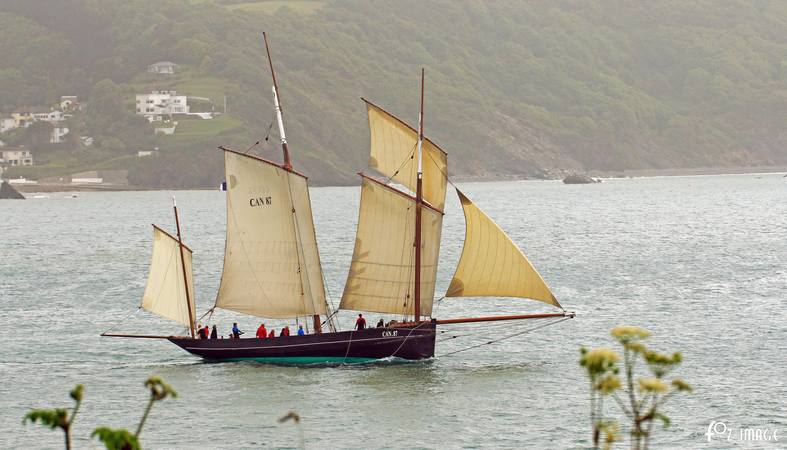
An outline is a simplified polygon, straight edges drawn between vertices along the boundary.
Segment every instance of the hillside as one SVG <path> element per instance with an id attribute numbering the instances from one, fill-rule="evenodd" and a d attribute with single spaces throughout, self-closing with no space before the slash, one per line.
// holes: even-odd
<path id="1" fill-rule="evenodd" d="M 0 140 L 32 148 L 39 167 L 15 169 L 13 173 L 41 177 L 92 169 L 127 168 L 133 184 L 161 187 L 213 186 L 223 176 L 218 144 L 245 149 L 265 136 L 273 114 L 269 78 L 260 32 L 268 30 L 279 79 L 290 145 L 296 164 L 317 184 L 355 183 L 355 172 L 365 167 L 368 133 L 361 96 L 369 98 L 414 125 L 417 120 L 419 67 L 427 69 L 425 132 L 449 152 L 451 174 L 472 177 L 541 176 L 546 168 L 600 170 L 784 165 L 787 157 L 787 3 L 777 0 L 622 1 L 589 2 L 585 0 L 380 2 L 363 1 L 103 0 L 4 0 L 0 10 L 0 112 L 9 113 L 22 107 L 55 104 L 61 95 L 77 95 L 87 106 L 70 121 L 71 139 L 63 145 L 42 144 L 33 129 L 0 134 Z M 171 89 L 210 100 L 215 107 L 227 99 L 227 112 L 219 122 L 189 122 L 172 136 L 153 135 L 152 126 L 134 113 L 134 94 L 153 89 Z M 150 77 L 145 67 L 162 59 L 181 65 L 172 77 Z M 269 158 L 280 159 L 274 136 L 254 151 Z M 159 147 L 158 156 L 137 159 L 136 151 Z M 95 136 L 95 143 L 87 149 L 75 138 L 81 135 Z"/>

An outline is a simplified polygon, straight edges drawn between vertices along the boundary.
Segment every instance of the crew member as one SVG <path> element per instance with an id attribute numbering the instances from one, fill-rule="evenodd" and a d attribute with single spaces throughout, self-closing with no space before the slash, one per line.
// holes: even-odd
<path id="1" fill-rule="evenodd" d="M 265 327 L 264 323 L 261 323 L 256 332 L 256 337 L 260 339 L 265 339 L 267 336 L 267 331 Z"/>
<path id="2" fill-rule="evenodd" d="M 366 328 L 366 322 L 365 318 L 363 318 L 362 314 L 358 313 L 358 318 L 356 321 L 355 329 L 360 331 Z"/>
<path id="3" fill-rule="evenodd" d="M 232 332 L 232 334 L 233 338 L 238 339 L 239 339 L 241 334 L 245 334 L 238 328 L 237 323 L 233 323 Z"/>

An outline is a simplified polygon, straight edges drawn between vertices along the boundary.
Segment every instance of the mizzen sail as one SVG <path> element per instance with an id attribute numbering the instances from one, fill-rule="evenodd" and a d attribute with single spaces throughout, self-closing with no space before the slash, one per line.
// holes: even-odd
<path id="1" fill-rule="evenodd" d="M 217 307 L 257 316 L 273 318 L 284 318 L 327 313 L 323 278 L 316 241 L 306 177 L 263 159 L 225 149 L 225 166 L 227 185 L 227 231 L 223 271 L 216 303 Z"/>
<path id="2" fill-rule="evenodd" d="M 416 152 L 418 140 L 418 132 L 387 112 L 364 99 L 367 107 L 371 138 L 371 144 L 369 166 L 385 176 L 405 186 L 412 192 L 416 192 L 417 174 L 418 169 Z M 423 197 L 425 201 L 438 210 L 442 211 L 444 207 L 447 181 L 447 155 L 436 145 L 429 140 L 425 138 L 422 145 L 423 181 Z"/>
<path id="3" fill-rule="evenodd" d="M 463 250 L 456 270 L 445 297 L 482 297 L 487 296 L 528 298 L 562 308 L 553 294 L 542 278 L 524 254 L 501 228 L 462 193 L 457 189 L 465 217 L 466 225 L 466 234 Z"/>
<path id="4" fill-rule="evenodd" d="M 181 260 L 180 244 L 176 238 L 154 225 L 154 238 L 153 251 L 147 284 L 143 296 L 141 307 L 160 316 L 173 320 L 190 328 L 189 303 L 191 303 L 191 316 L 195 316 L 194 302 L 188 302 L 187 287 L 192 296 L 194 292 L 193 285 L 192 252 L 189 248 L 184 246 L 183 251 L 184 265 Z M 183 269 L 185 264 L 186 278 L 185 283 Z"/>
<path id="5" fill-rule="evenodd" d="M 362 183 L 360 210 L 354 251 L 348 277 L 340 305 L 340 309 L 348 309 L 414 316 L 414 269 L 415 199 L 407 194 L 373 179 L 364 176 Z M 421 315 L 431 315 L 437 269 L 442 223 L 442 213 L 431 207 L 423 207 L 422 215 Z"/>

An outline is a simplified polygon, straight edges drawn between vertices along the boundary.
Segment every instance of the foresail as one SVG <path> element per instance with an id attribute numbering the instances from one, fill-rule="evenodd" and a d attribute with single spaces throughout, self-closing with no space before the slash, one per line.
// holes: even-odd
<path id="1" fill-rule="evenodd" d="M 445 297 L 481 297 L 485 296 L 506 297 L 519 297 L 535 300 L 562 308 L 553 294 L 542 278 L 523 253 L 503 230 L 461 192 L 457 189 L 466 220 L 466 234 L 463 250 L 456 270 Z"/>
<path id="2" fill-rule="evenodd" d="M 360 211 L 354 251 L 348 277 L 340 305 L 341 309 L 360 310 L 414 316 L 414 257 L 415 201 L 408 195 L 365 176 L 362 183 Z M 421 315 L 430 316 L 434 294 L 442 224 L 442 213 L 425 206 L 422 213 Z"/>
<path id="3" fill-rule="evenodd" d="M 252 315 L 273 318 L 283 318 L 316 314 L 327 314 L 323 281 L 313 224 L 306 177 L 284 169 L 275 164 L 250 155 L 225 150 L 225 164 L 227 187 L 227 231 L 223 271 L 216 303 L 217 307 Z"/>
<path id="4" fill-rule="evenodd" d="M 364 99 L 366 103 L 371 136 L 370 167 L 378 171 L 385 176 L 407 187 L 411 192 L 415 192 L 417 179 L 417 166 L 416 151 L 418 139 L 418 132 L 387 112 Z M 429 140 L 425 138 L 422 145 L 423 185 L 423 199 L 441 212 L 444 208 L 447 180 L 447 154 Z"/>
<path id="5" fill-rule="evenodd" d="M 183 253 L 187 279 L 187 283 L 184 283 L 183 268 L 178 240 L 154 225 L 154 232 L 153 251 L 147 284 L 144 292 L 141 307 L 160 316 L 173 320 L 190 328 L 189 303 L 191 304 L 191 317 L 196 317 L 194 303 L 189 301 L 186 292 L 186 285 L 193 300 L 194 297 L 192 261 L 192 251 L 184 246 Z"/>

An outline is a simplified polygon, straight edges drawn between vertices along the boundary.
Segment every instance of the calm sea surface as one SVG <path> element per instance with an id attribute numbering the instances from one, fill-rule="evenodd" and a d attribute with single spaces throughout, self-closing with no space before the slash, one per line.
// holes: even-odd
<path id="1" fill-rule="evenodd" d="M 697 388 L 693 395 L 673 400 L 667 407 L 673 426 L 655 433 L 657 448 L 787 448 L 787 180 L 776 174 L 611 180 L 597 185 L 567 186 L 557 182 L 468 183 L 462 186 L 468 195 L 501 225 L 524 250 L 567 309 L 577 311 L 577 318 L 509 340 L 421 363 L 303 368 L 241 363 L 204 363 L 165 341 L 99 338 L 104 330 L 164 334 L 178 332 L 178 328 L 143 311 L 136 312 L 146 280 L 151 246 L 151 223 L 174 229 L 169 192 L 49 194 L 24 201 L 0 201 L 0 448 L 61 448 L 61 433 L 20 423 L 29 408 L 69 405 L 68 390 L 78 382 L 86 385 L 86 400 L 73 432 L 77 449 L 98 447 L 87 438 L 95 425 L 135 428 L 146 402 L 143 380 L 155 373 L 174 385 L 180 397 L 157 404 L 141 437 L 147 448 L 228 448 L 299 447 L 300 433 L 292 423 L 278 424 L 276 419 L 293 409 L 302 416 L 302 434 L 308 448 L 583 448 L 589 437 L 587 383 L 577 363 L 579 346 L 612 346 L 607 330 L 618 324 L 638 325 L 653 331 L 652 346 L 665 351 L 683 350 L 685 363 L 677 372 Z M 195 281 L 200 312 L 212 306 L 220 276 L 225 224 L 224 194 L 211 191 L 177 192 L 184 235 L 195 256 Z M 320 251 L 331 297 L 338 305 L 352 252 L 359 188 L 315 188 L 312 193 Z M 445 299 L 435 311 L 438 318 L 550 311 L 539 303 L 514 299 Z M 438 338 L 438 356 L 536 325 L 513 322 L 449 327 Z M 450 191 L 437 292 L 444 293 L 460 252 L 464 226 L 458 203 Z M 706 440 L 707 427 L 713 421 L 724 421 L 728 428 L 757 427 L 778 431 L 778 443 Z M 249 333 L 259 320 L 219 311 L 214 317 L 224 335 L 235 320 Z M 340 314 L 345 328 L 354 320 L 352 312 Z"/>

